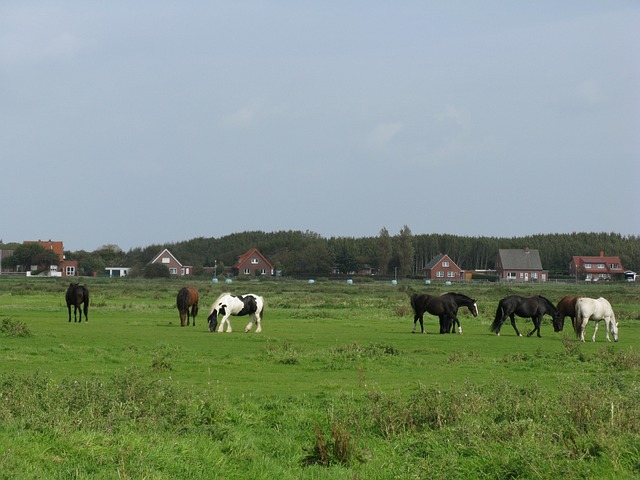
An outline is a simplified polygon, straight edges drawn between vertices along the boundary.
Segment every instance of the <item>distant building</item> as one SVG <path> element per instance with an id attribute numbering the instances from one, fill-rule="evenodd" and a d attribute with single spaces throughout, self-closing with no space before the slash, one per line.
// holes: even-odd
<path id="1" fill-rule="evenodd" d="M 570 273 L 579 280 L 589 281 L 610 280 L 623 277 L 625 272 L 619 257 L 617 256 L 605 256 L 604 251 L 601 251 L 599 256 L 574 256 L 569 266 Z"/>
<path id="2" fill-rule="evenodd" d="M 548 271 L 543 269 L 540 257 L 538 250 L 530 249 L 528 247 L 524 249 L 500 249 L 496 261 L 496 272 L 502 281 L 525 282 L 546 282 L 548 279 Z"/>
<path id="3" fill-rule="evenodd" d="M 249 250 L 244 254 L 239 256 L 234 264 L 231 268 L 231 273 L 234 275 L 259 276 L 274 276 L 274 268 L 267 258 L 255 248 Z"/>
<path id="4" fill-rule="evenodd" d="M 106 267 L 105 270 L 107 273 L 109 277 L 126 277 L 131 269 L 130 267 Z"/>
<path id="5" fill-rule="evenodd" d="M 161 264 L 167 267 L 171 275 L 180 276 L 188 276 L 193 274 L 193 267 L 184 265 L 166 248 L 156 256 L 149 264 Z"/>
<path id="6" fill-rule="evenodd" d="M 435 280 L 452 281 L 464 279 L 464 273 L 447 254 L 440 254 L 435 257 L 422 269 L 418 272 L 423 274 L 426 279 Z"/>
<path id="7" fill-rule="evenodd" d="M 39 240 L 37 241 L 24 241 L 23 244 L 37 243 L 47 250 L 51 250 L 59 259 L 58 263 L 50 266 L 48 272 L 44 272 L 44 275 L 55 277 L 73 277 L 78 276 L 78 262 L 75 260 L 65 260 L 63 241 L 51 241 L 53 240 L 43 241 Z M 29 271 L 25 272 L 29 275 L 33 272 L 45 270 L 45 265 L 31 265 Z"/>

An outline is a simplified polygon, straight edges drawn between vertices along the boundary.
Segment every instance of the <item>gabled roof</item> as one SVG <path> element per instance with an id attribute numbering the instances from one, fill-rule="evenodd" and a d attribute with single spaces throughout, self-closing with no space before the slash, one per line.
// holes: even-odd
<path id="1" fill-rule="evenodd" d="M 589 263 L 594 264 L 603 263 L 607 264 L 614 263 L 621 265 L 620 257 L 616 256 L 605 256 L 573 256 L 574 263 L 578 266 L 579 262 L 583 263 Z"/>
<path id="2" fill-rule="evenodd" d="M 165 254 L 170 256 L 178 265 L 182 267 L 183 266 L 181 262 L 167 249 L 166 248 L 163 250 L 155 257 L 153 259 L 150 263 L 156 263 L 157 260 L 162 257 L 166 255 Z"/>
<path id="3" fill-rule="evenodd" d="M 237 260 L 233 266 L 233 268 L 237 268 L 252 258 L 250 257 L 258 256 L 272 268 L 274 267 L 272 265 L 264 255 L 259 252 L 256 248 L 252 248 L 245 253 L 239 256 Z"/>
<path id="4" fill-rule="evenodd" d="M 434 268 L 436 265 L 446 258 L 448 258 L 451 264 L 457 267 L 457 266 L 450 257 L 446 254 L 439 254 L 431 260 L 424 268 L 426 270 Z"/>
<path id="5" fill-rule="evenodd" d="M 501 261 L 502 268 L 505 270 L 543 270 L 542 264 L 538 250 L 527 249 L 499 249 L 499 257 Z"/>

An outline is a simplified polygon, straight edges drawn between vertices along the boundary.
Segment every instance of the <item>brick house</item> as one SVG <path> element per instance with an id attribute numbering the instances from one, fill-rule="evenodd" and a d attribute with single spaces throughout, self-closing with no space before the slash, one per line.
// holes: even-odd
<path id="1" fill-rule="evenodd" d="M 435 280 L 447 280 L 451 281 L 456 280 L 463 280 L 463 271 L 452 261 L 448 255 L 444 254 L 439 254 L 430 261 L 420 272 L 423 273 L 426 279 Z"/>
<path id="2" fill-rule="evenodd" d="M 180 276 L 187 276 L 193 274 L 193 267 L 184 265 L 166 248 L 156 256 L 149 264 L 161 264 L 167 267 L 171 275 Z"/>
<path id="3" fill-rule="evenodd" d="M 530 282 L 546 282 L 548 279 L 548 271 L 543 269 L 538 249 L 535 250 L 527 248 L 523 249 L 500 249 L 496 261 L 495 269 L 501 281 Z"/>
<path id="4" fill-rule="evenodd" d="M 24 241 L 23 244 L 35 243 L 40 245 L 45 249 L 53 251 L 57 256 L 59 260 L 57 265 L 50 265 L 48 275 L 56 277 L 73 277 L 78 276 L 78 262 L 75 260 L 66 260 L 64 253 L 63 241 L 51 241 L 53 240 L 43 241 L 39 240 L 37 241 Z M 31 265 L 31 271 L 41 270 L 45 267 L 41 265 Z"/>
<path id="5" fill-rule="evenodd" d="M 570 273 L 578 279 L 588 281 L 611 280 L 617 277 L 622 278 L 625 272 L 620 260 L 619 256 L 605 256 L 604 251 L 601 251 L 599 256 L 574 256 L 569 266 Z"/>
<path id="6" fill-rule="evenodd" d="M 261 276 L 270 276 L 274 275 L 274 268 L 267 258 L 255 248 L 253 248 L 238 257 L 231 269 L 232 275 Z"/>

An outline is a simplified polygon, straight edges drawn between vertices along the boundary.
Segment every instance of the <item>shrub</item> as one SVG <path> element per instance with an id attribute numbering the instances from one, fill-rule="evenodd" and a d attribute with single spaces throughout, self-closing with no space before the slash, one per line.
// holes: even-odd
<path id="1" fill-rule="evenodd" d="M 22 322 L 14 320 L 10 318 L 4 318 L 0 327 L 0 331 L 7 336 L 22 337 L 30 337 L 32 334 L 30 330 L 26 324 Z"/>

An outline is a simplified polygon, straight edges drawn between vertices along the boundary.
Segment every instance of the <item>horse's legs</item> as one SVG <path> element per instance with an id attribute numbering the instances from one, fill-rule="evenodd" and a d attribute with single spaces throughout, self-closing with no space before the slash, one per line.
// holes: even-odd
<path id="1" fill-rule="evenodd" d="M 516 326 L 515 315 L 514 313 L 513 313 L 509 315 L 511 322 L 512 325 L 517 335 L 518 336 L 522 336 L 520 332 L 518 330 Z"/>
<path id="2" fill-rule="evenodd" d="M 88 303 L 85 302 L 84 304 L 84 308 L 85 322 L 88 322 Z"/>
<path id="3" fill-rule="evenodd" d="M 595 342 L 596 334 L 600 321 L 601 320 L 597 320 L 596 322 L 595 320 L 594 334 L 593 332 L 592 342 Z M 609 342 L 611 341 L 609 335 L 608 329 L 606 325 L 605 327 L 606 337 L 607 342 Z"/>
<path id="4" fill-rule="evenodd" d="M 422 333 L 424 333 L 423 320 L 423 316 L 420 314 L 416 314 L 418 313 L 414 314 L 414 324 L 413 328 L 412 333 L 415 333 L 418 320 L 420 321 L 420 322 Z"/>
<path id="5" fill-rule="evenodd" d="M 257 314 L 250 314 L 249 316 L 250 320 L 248 324 L 246 326 L 244 330 L 245 333 L 249 332 L 254 324 L 256 323 L 256 320 L 255 315 Z"/>
<path id="6" fill-rule="evenodd" d="M 537 316 L 533 316 L 532 319 L 534 324 L 534 328 L 531 332 L 527 334 L 528 337 L 532 336 L 534 332 L 537 332 L 537 336 L 541 338 L 540 329 L 541 321 L 541 317 Z"/>
<path id="7" fill-rule="evenodd" d="M 230 318 L 230 314 L 225 314 L 222 319 L 219 328 L 218 327 L 218 332 L 223 332 L 225 323 L 227 324 L 226 333 L 231 333 L 232 329 L 231 324 L 229 318 Z"/>
<path id="8" fill-rule="evenodd" d="M 67 321 L 71 322 L 71 306 L 72 305 L 68 304 L 68 316 L 69 320 Z"/>
<path id="9" fill-rule="evenodd" d="M 457 323 L 457 325 L 459 334 L 462 334 L 462 330 L 461 325 L 456 315 L 452 319 L 451 323 L 451 327 L 450 331 L 451 333 L 455 333 L 455 327 Z"/>

